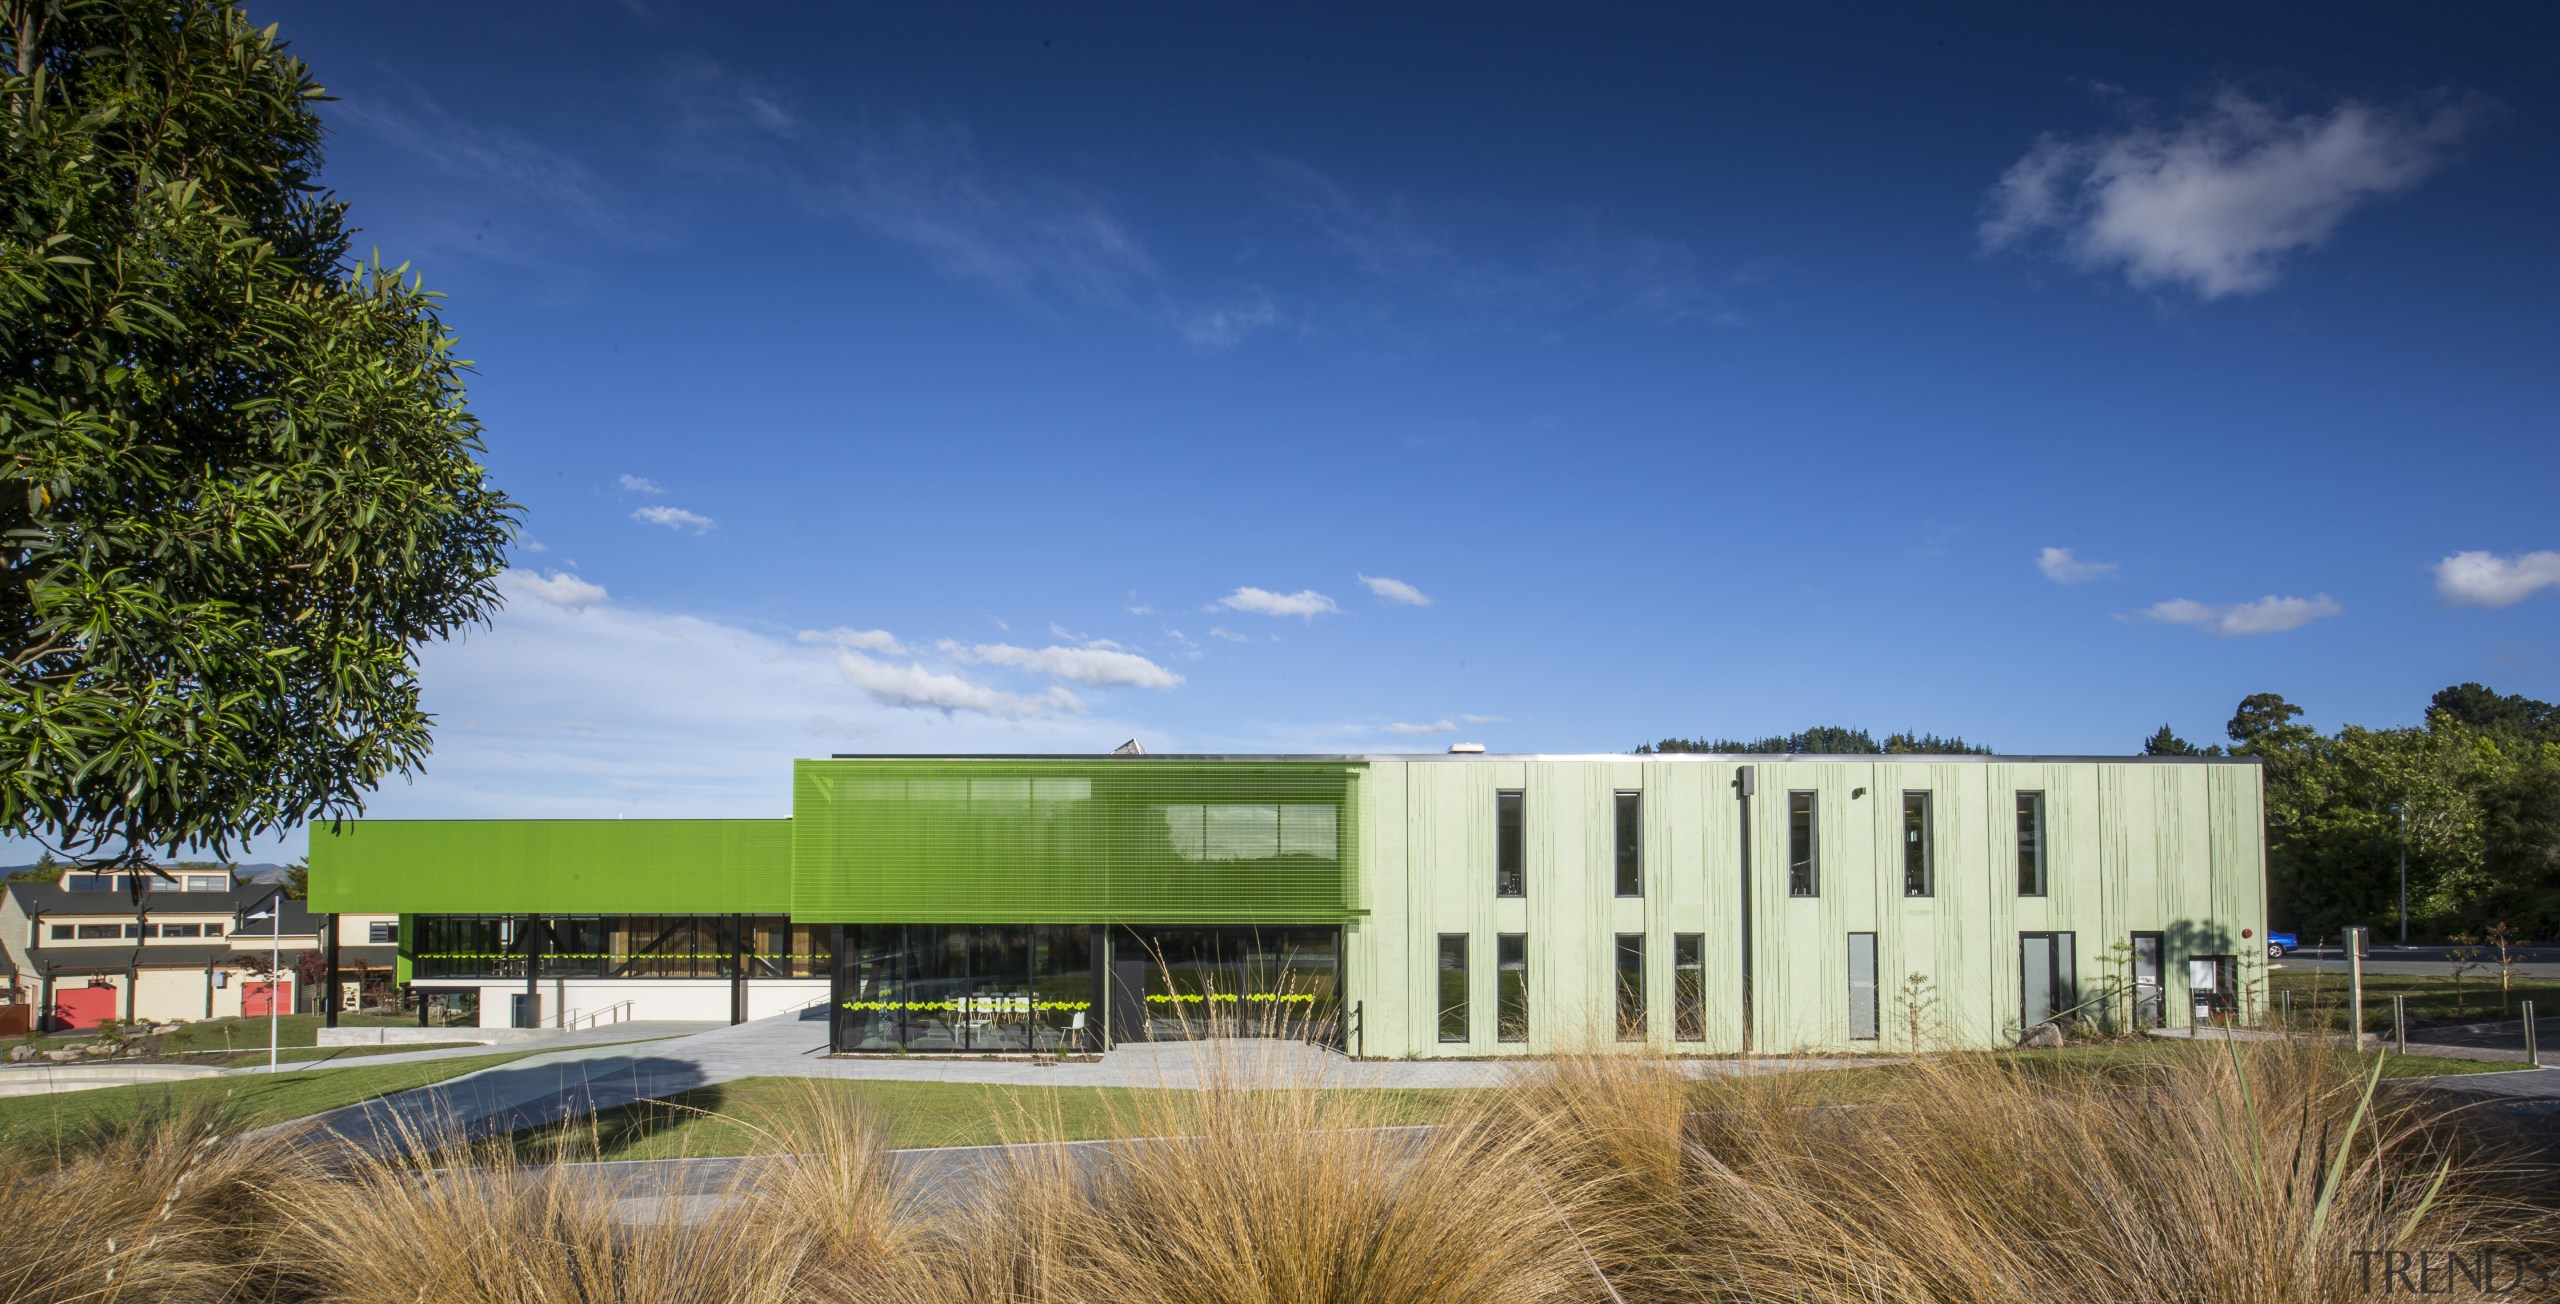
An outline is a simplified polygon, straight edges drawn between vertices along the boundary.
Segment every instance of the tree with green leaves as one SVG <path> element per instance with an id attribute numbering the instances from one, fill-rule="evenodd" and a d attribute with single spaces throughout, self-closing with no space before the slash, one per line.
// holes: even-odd
<path id="1" fill-rule="evenodd" d="M 1904 732 L 1891 733 L 1881 745 L 1867 730 L 1820 724 L 1800 732 L 1748 740 L 1720 738 L 1668 738 L 1636 747 L 1636 754 L 1784 754 L 1807 755 L 1904 754 L 1990 754 L 1990 747 L 1968 744 L 1960 737 Z"/>
<path id="2" fill-rule="evenodd" d="M 2200 748 L 2177 735 L 2169 724 L 2164 723 L 2155 733 L 2145 740 L 2141 754 L 2148 756 L 2217 756 L 2223 753 L 2219 744 Z"/>
<path id="3" fill-rule="evenodd" d="M 155 849 L 224 852 L 255 835 L 354 812 L 382 778 L 416 770 L 430 745 L 415 672 L 415 649 L 490 615 L 516 507 L 487 482 L 457 360 L 431 295 L 401 270 L 351 263 L 346 205 L 319 185 L 322 90 L 279 40 L 215 0 L 0 0 L 0 530 L 0 828 L 92 861 L 144 865 Z"/>

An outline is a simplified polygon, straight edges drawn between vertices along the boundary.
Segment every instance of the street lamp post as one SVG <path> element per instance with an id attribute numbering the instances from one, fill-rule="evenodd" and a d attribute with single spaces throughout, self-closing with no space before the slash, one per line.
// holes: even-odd
<path id="1" fill-rule="evenodd" d="M 278 991 L 281 980 L 280 967 L 280 892 L 271 897 L 266 907 L 247 916 L 251 920 L 267 919 L 271 940 L 271 958 L 268 999 L 270 1008 L 270 1074 L 279 1072 L 279 1026 Z"/>
<path id="2" fill-rule="evenodd" d="M 2401 803 L 2393 803 L 2387 808 L 2397 817 L 2399 849 L 2399 943 L 2405 948 L 2408 943 L 2408 895 L 2406 817 L 2405 810 Z"/>

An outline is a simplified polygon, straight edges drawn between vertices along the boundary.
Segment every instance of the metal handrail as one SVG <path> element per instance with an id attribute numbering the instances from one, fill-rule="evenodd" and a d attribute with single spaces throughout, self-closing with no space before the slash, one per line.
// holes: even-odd
<path id="1" fill-rule="evenodd" d="M 614 1016 L 608 1021 L 616 1024 L 627 1021 L 635 1004 L 635 1000 L 626 1000 L 592 1012 L 580 1013 L 564 1013 L 560 1027 L 564 1030 L 578 1030 L 582 1025 L 590 1030 L 606 1020 L 605 1015 Z"/>

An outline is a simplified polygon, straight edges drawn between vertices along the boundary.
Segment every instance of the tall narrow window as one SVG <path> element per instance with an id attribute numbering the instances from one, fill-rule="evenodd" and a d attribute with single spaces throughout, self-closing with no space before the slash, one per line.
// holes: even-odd
<path id="1" fill-rule="evenodd" d="M 2021 1002 L 2019 1027 L 2024 1031 L 2076 1012 L 2076 970 L 2074 934 L 2066 932 L 2020 933 Z"/>
<path id="2" fill-rule="evenodd" d="M 1616 938 L 1616 1036 L 1620 1041 L 1643 1041 L 1646 1035 L 1645 984 L 1645 939 L 1643 934 L 1618 934 Z"/>
<path id="3" fill-rule="evenodd" d="M 1816 794 L 1810 791 L 1791 791 L 1789 795 L 1789 895 L 1796 897 L 1818 896 L 1818 879 Z"/>
<path id="4" fill-rule="evenodd" d="M 1705 1039 L 1704 935 L 1693 933 L 1674 934 L 1674 1038 L 1683 1041 L 1701 1041 Z"/>
<path id="5" fill-rule="evenodd" d="M 1515 789 L 1496 792 L 1496 849 L 1495 886 L 1497 897 L 1520 897 L 1525 895 L 1524 793 Z"/>
<path id="6" fill-rule="evenodd" d="M 1851 932 L 1848 936 L 1849 1034 L 1852 1040 L 1875 1040 L 1879 1038 L 1879 1021 L 1876 934 L 1869 932 Z"/>
<path id="7" fill-rule="evenodd" d="M 1931 794 L 1925 791 L 1906 791 L 1903 795 L 1902 822 L 1904 889 L 1906 897 L 1928 897 L 1934 894 Z"/>
<path id="8" fill-rule="evenodd" d="M 2021 896 L 2043 896 L 2047 894 L 2046 826 L 2043 792 L 2016 792 L 2017 851 L 2018 859 L 2018 889 Z"/>
<path id="9" fill-rule="evenodd" d="M 1464 934 L 1440 934 L 1438 940 L 1439 1017 L 1438 1040 L 1444 1043 L 1463 1043 L 1470 1040 L 1468 1000 L 1468 937 Z"/>
<path id="10" fill-rule="evenodd" d="M 1527 938 L 1525 934 L 1499 934 L 1497 939 L 1497 1038 L 1503 1042 L 1525 1042 L 1528 1038 L 1528 1001 Z"/>
<path id="11" fill-rule="evenodd" d="M 1623 897 L 1642 896 L 1642 801 L 1640 792 L 1616 792 L 1614 796 L 1615 818 L 1615 865 L 1616 895 Z"/>

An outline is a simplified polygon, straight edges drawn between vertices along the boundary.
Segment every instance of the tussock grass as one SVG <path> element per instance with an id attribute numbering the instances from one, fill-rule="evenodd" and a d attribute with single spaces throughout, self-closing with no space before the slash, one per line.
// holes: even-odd
<path id="1" fill-rule="evenodd" d="M 2355 1251 L 2560 1244 L 2560 1222 L 2500 1184 L 2506 1171 L 2435 1095 L 2381 1092 L 2353 1058 L 2275 1042 L 2227 1044 L 2075 1074 L 2014 1054 L 1917 1059 L 1894 1093 L 1845 1097 L 1816 1072 L 1693 1080 L 1679 1063 L 1606 1049 L 1534 1064 L 1463 1116 L 1417 1127 L 1369 1094 L 1273 1086 L 1248 1045 L 1208 1056 L 1198 1084 L 1130 1097 L 1138 1141 L 1010 1148 L 960 1179 L 911 1177 L 891 1155 L 877 1122 L 819 1083 L 765 1098 L 749 1123 L 774 1158 L 746 1160 L 723 1185 L 674 1190 L 643 1168 L 563 1168 L 594 1149 L 569 1131 L 544 1155 L 515 1142 L 407 1134 L 368 1151 L 232 1139 L 216 1118 L 172 1115 L 0 1166 L 0 1299 L 262 1304 L 779 1304 L 1472 1304 L 2078 1300 L 2311 1304 L 2369 1295 Z M 997 1130 L 1020 1142 L 1059 1135 L 1060 1104 L 1035 1092 L 1016 1098 Z"/>

